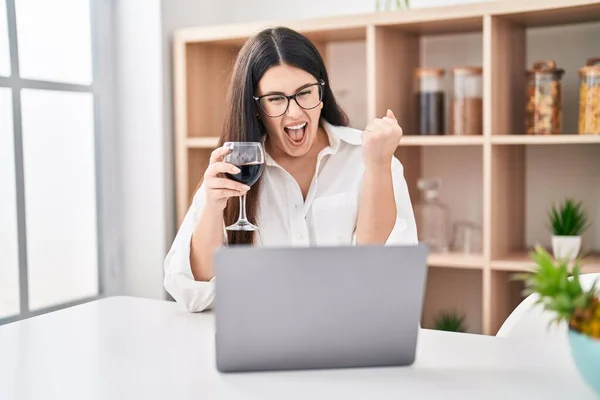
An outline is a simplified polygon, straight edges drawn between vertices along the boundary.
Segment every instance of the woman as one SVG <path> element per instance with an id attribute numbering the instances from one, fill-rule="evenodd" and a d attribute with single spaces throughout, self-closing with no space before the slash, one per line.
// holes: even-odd
<path id="1" fill-rule="evenodd" d="M 295 31 L 282 27 L 264 30 L 246 42 L 236 60 L 229 90 L 221 141 L 263 141 L 265 150 L 265 169 L 260 179 L 252 188 L 224 177 L 224 172 L 236 173 L 238 168 L 222 161 L 229 149 L 220 147 L 212 153 L 204 178 L 165 260 L 165 289 L 191 312 L 202 311 L 211 307 L 215 295 L 212 259 L 215 250 L 225 245 L 292 246 L 417 244 L 417 235 L 414 217 L 401 163 L 393 156 L 403 133 L 391 111 L 370 123 L 363 132 L 348 127 L 348 118 L 336 103 L 322 58 L 309 40 Z M 236 222 L 239 206 L 239 196 L 247 192 L 247 219 L 260 227 L 260 232 L 225 231 L 224 227 Z"/>

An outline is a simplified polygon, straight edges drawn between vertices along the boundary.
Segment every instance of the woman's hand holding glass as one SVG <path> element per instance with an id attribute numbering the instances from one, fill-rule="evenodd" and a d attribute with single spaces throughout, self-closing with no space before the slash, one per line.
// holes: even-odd
<path id="1" fill-rule="evenodd" d="M 213 151 L 211 155 L 209 165 L 204 174 L 204 185 L 206 189 L 206 208 L 212 209 L 221 212 L 226 208 L 228 199 L 232 197 L 239 197 L 245 195 L 251 187 L 227 178 L 224 174 L 236 174 L 240 173 L 240 169 L 234 165 L 223 161 L 225 157 L 232 151 L 232 148 L 223 146 Z"/>
<path id="2" fill-rule="evenodd" d="M 262 174 L 264 169 L 265 155 L 262 143 L 258 142 L 228 142 L 223 146 L 232 150 L 225 157 L 225 161 L 239 167 L 238 173 L 226 173 L 226 176 L 231 180 L 251 186 L 255 184 Z M 246 192 L 240 195 L 238 220 L 233 224 L 226 227 L 227 230 L 244 231 L 254 231 L 260 228 L 247 220 L 246 211 Z"/>

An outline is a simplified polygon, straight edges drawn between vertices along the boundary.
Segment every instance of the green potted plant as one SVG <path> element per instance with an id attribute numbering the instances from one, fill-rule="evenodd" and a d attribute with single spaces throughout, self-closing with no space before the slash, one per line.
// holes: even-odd
<path id="1" fill-rule="evenodd" d="M 600 294 L 596 288 L 597 280 L 587 290 L 583 288 L 580 279 L 580 260 L 576 259 L 573 263 L 565 259 L 556 260 L 542 247 L 538 245 L 531 253 L 531 258 L 535 265 L 531 272 L 516 274 L 516 278 L 525 281 L 525 295 L 536 293 L 539 297 L 535 305 L 540 305 L 546 310 L 554 314 L 553 323 L 566 322 L 568 329 L 568 339 L 571 353 L 578 370 L 585 381 L 600 395 Z"/>
<path id="2" fill-rule="evenodd" d="M 464 316 L 455 311 L 441 311 L 436 317 L 434 322 L 434 326 L 436 330 L 457 332 L 466 332 L 466 327 L 464 323 Z"/>
<path id="3" fill-rule="evenodd" d="M 549 213 L 549 217 L 552 234 L 552 246 L 553 254 L 556 259 L 565 259 L 571 261 L 577 257 L 581 248 L 582 236 L 581 236 L 588 227 L 588 218 L 580 203 L 576 203 L 573 199 L 566 199 L 563 203 L 558 206 L 553 206 Z"/>

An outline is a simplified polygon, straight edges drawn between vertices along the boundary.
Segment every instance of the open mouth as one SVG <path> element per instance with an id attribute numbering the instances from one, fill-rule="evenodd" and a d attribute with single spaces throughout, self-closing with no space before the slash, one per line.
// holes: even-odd
<path id="1" fill-rule="evenodd" d="M 284 127 L 285 132 L 293 143 L 297 145 L 302 144 L 304 139 L 306 135 L 306 129 L 307 123 L 305 122 L 303 123 Z"/>

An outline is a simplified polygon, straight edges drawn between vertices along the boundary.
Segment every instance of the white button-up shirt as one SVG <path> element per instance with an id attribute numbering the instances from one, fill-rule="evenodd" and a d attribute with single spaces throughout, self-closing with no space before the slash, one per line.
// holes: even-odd
<path id="1" fill-rule="evenodd" d="M 266 153 L 257 219 L 251 222 L 256 223 L 260 229 L 257 235 L 257 246 L 341 246 L 354 245 L 364 168 L 361 144 L 361 131 L 347 127 L 334 126 L 325 122 L 323 126 L 328 136 L 330 145 L 322 150 L 318 156 L 315 173 L 305 201 L 296 180 Z M 190 240 L 205 202 L 205 189 L 202 185 L 195 195 L 164 263 L 165 274 L 164 286 L 174 299 L 185 306 L 188 311 L 199 312 L 211 307 L 215 296 L 214 279 L 208 282 L 195 281 L 191 270 L 190 257 Z M 397 215 L 395 224 L 385 244 L 414 244 L 418 243 L 416 226 L 408 189 L 403 174 L 403 165 L 394 157 L 391 164 Z"/>

